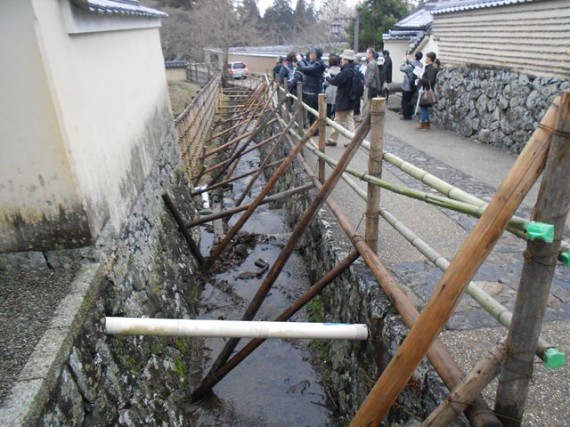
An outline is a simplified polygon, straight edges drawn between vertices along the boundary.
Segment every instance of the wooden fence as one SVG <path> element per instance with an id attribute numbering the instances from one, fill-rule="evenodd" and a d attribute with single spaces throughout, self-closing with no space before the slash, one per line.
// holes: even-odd
<path id="1" fill-rule="evenodd" d="M 187 176 L 190 177 L 197 171 L 197 164 L 203 150 L 203 145 L 214 118 L 220 94 L 220 87 L 221 77 L 220 73 L 214 73 L 193 100 L 179 116 L 175 120 L 175 125 L 182 159 L 186 169 Z"/>

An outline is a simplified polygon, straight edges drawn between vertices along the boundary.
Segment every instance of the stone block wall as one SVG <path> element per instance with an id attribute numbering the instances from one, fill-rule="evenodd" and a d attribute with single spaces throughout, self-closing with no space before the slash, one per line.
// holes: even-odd
<path id="1" fill-rule="evenodd" d="M 125 336 L 106 336 L 104 329 L 105 316 L 181 318 L 195 318 L 195 305 L 199 292 L 199 282 L 196 275 L 197 267 L 187 245 L 170 213 L 165 208 L 160 194 L 168 192 L 184 217 L 190 218 L 195 212 L 172 127 L 158 157 L 120 236 L 115 236 L 107 230 L 97 243 L 103 259 L 99 272 L 90 284 L 99 288 L 91 308 L 86 314 L 79 331 L 39 420 L 40 426 L 67 425 L 103 426 L 110 425 L 158 425 L 181 426 L 189 425 L 187 413 L 190 401 L 189 392 L 189 367 L 193 352 L 193 341 L 188 338 L 176 338 Z"/>
<path id="2" fill-rule="evenodd" d="M 508 148 L 511 152 L 520 153 L 554 99 L 558 95 L 563 91 L 570 88 L 570 79 L 534 77 L 512 71 L 488 68 L 443 68 L 438 75 L 436 89 L 438 96 L 438 102 L 433 108 L 433 121 L 443 127 L 483 143 Z"/>

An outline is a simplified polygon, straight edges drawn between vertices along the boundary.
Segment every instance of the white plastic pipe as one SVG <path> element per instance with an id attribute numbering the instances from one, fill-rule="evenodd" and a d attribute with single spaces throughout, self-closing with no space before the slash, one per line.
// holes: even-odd
<path id="1" fill-rule="evenodd" d="M 366 340 L 368 336 L 368 327 L 364 324 L 312 323 L 290 322 L 241 321 L 223 320 L 158 319 L 141 318 L 106 317 L 106 333 L 112 335 L 140 335 L 163 336 L 190 336 L 213 337 L 246 338 L 275 338 L 298 339 L 333 339 Z"/>

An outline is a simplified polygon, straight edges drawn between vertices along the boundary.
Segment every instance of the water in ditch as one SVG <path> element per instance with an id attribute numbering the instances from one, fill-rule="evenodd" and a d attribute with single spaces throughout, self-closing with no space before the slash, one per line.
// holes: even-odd
<path id="1" fill-rule="evenodd" d="M 212 396 L 194 405 L 192 416 L 193 426 L 332 426 L 332 413 L 327 406 L 326 392 L 320 382 L 318 360 L 310 350 L 308 340 L 274 340 L 266 341 L 217 385 Z M 289 232 L 281 209 L 272 209 L 263 204 L 245 224 L 237 243 L 228 249 L 222 257 L 225 265 L 208 278 L 200 298 L 199 318 L 239 320 L 268 272 L 268 267 L 263 267 L 263 263 L 271 266 L 287 241 Z M 272 320 L 287 307 L 310 286 L 307 276 L 307 269 L 300 255 L 294 251 L 254 320 Z M 201 362 L 193 369 L 192 386 L 196 388 L 213 363 L 227 340 L 220 338 L 200 339 L 197 346 L 202 355 Z M 260 161 L 258 152 L 252 152 L 243 157 L 234 175 L 238 175 L 258 166 Z M 233 200 L 238 198 L 248 183 L 248 178 L 233 184 L 233 191 L 224 193 L 226 207 L 233 206 Z M 202 227 L 202 253 L 208 254 L 214 238 L 212 225 Z M 260 175 L 251 192 L 254 198 L 265 183 L 264 177 Z M 302 309 L 290 321 L 307 321 L 307 312 Z M 230 225 L 234 224 L 241 214 L 237 214 L 230 220 Z M 248 339 L 242 339 L 237 350 L 247 343 Z M 252 201 L 249 196 L 242 204 Z"/>

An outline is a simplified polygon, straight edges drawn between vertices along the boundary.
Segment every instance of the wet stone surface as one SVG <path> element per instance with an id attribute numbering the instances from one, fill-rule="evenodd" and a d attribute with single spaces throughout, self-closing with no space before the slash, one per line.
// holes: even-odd
<path id="1" fill-rule="evenodd" d="M 524 260 L 523 253 L 526 247 L 526 243 L 506 231 L 472 281 L 492 282 L 497 291 L 494 295 L 497 300 L 512 310 L 515 300 Z M 434 158 L 387 134 L 386 141 L 386 151 L 392 153 L 448 182 L 452 183 L 459 188 L 486 201 L 490 201 L 495 193 L 495 189 Z M 442 274 L 438 268 L 427 262 L 415 262 L 411 263 L 390 264 L 390 268 L 399 279 L 413 290 L 417 297 L 426 302 Z M 570 269 L 558 265 L 553 280 L 545 320 L 570 320 Z M 470 329 L 485 326 L 491 327 L 496 326 L 496 321 L 490 316 L 467 295 L 464 295 L 456 312 L 447 324 L 448 329 Z M 434 190 L 386 162 L 383 166 L 409 187 L 430 193 Z M 439 210 L 458 224 L 468 233 L 474 229 L 478 219 L 446 209 Z M 524 218 L 530 218 L 531 210 L 523 206 L 518 209 L 516 214 Z M 564 239 L 570 239 L 570 230 L 566 229 Z"/>
<path id="2" fill-rule="evenodd" d="M 213 396 L 192 405 L 192 425 L 203 426 L 219 425 L 236 426 L 332 426 L 331 412 L 327 407 L 326 393 L 321 383 L 318 367 L 307 340 L 286 340 L 272 339 L 265 342 L 214 387 Z M 207 278 L 200 299 L 198 318 L 236 320 L 240 319 L 282 249 L 287 242 L 289 231 L 285 224 L 285 214 L 282 209 L 272 209 L 267 205 L 259 207 L 213 268 L 213 274 Z M 300 254 L 295 251 L 280 274 L 254 320 L 272 320 L 283 311 L 310 286 L 306 266 Z M 201 354 L 192 372 L 191 382 L 193 389 L 199 385 L 227 341 L 221 338 L 197 339 L 196 347 Z M 250 182 L 246 179 L 233 184 L 233 191 L 224 193 L 225 208 L 231 207 Z M 215 238 L 213 234 L 214 227 L 208 225 L 202 228 L 201 250 L 204 254 L 208 253 Z M 259 164 L 257 152 L 246 155 L 236 170 L 236 175 Z M 252 188 L 252 195 L 244 199 L 243 204 L 250 203 L 266 182 L 262 175 Z M 301 309 L 290 321 L 307 321 L 307 312 Z M 249 341 L 243 338 L 235 351 L 239 350 Z M 236 222 L 241 214 L 236 214 L 229 222 L 230 226 Z"/>

